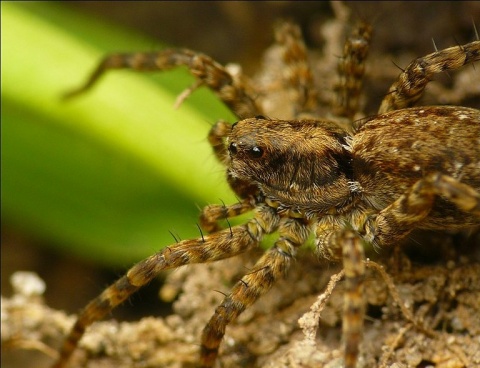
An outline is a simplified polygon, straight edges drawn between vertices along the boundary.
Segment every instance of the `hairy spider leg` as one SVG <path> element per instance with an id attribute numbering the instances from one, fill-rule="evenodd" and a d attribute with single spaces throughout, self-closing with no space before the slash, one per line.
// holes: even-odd
<path id="1" fill-rule="evenodd" d="M 336 105 L 334 110 L 337 116 L 345 117 L 352 121 L 359 110 L 360 100 L 366 61 L 370 45 L 370 41 L 372 36 L 372 26 L 362 21 L 353 33 L 346 40 L 344 47 L 343 55 L 338 65 L 339 83 L 334 87 L 337 96 Z"/>
<path id="2" fill-rule="evenodd" d="M 231 205 L 219 205 L 215 204 L 206 206 L 202 209 L 200 217 L 200 227 L 210 233 L 221 230 L 218 221 L 238 216 L 252 210 L 256 204 L 255 200 L 252 198 L 247 198 L 236 203 Z"/>
<path id="3" fill-rule="evenodd" d="M 344 356 L 346 368 L 355 368 L 359 352 L 359 346 L 362 340 L 363 322 L 365 314 L 364 282 L 365 276 L 365 263 L 364 246 L 363 242 L 357 233 L 352 230 L 346 230 L 341 232 L 338 241 L 342 248 L 342 258 L 345 275 L 344 309 L 342 323 L 342 331 L 345 349 Z"/>
<path id="4" fill-rule="evenodd" d="M 421 97 L 427 84 L 432 80 L 434 75 L 445 71 L 459 68 L 467 64 L 480 60 L 480 41 L 476 41 L 463 45 L 459 45 L 435 52 L 423 57 L 418 58 L 411 63 L 402 72 L 390 88 L 387 94 L 383 100 L 379 109 L 379 114 L 394 110 L 402 109 L 413 106 Z"/>
<path id="5" fill-rule="evenodd" d="M 271 249 L 265 253 L 255 265 L 251 272 L 244 276 L 233 288 L 231 292 L 216 309 L 214 314 L 204 329 L 202 336 L 200 364 L 202 368 L 212 367 L 218 355 L 218 350 L 228 324 L 237 318 L 241 313 L 269 290 L 277 280 L 285 276 L 298 247 L 305 243 L 310 232 L 309 222 L 304 219 L 298 219 L 283 218 L 278 228 L 279 238 Z"/>
<path id="6" fill-rule="evenodd" d="M 219 162 L 226 166 L 228 165 L 229 159 L 226 147 L 225 140 L 228 135 L 232 129 L 232 124 L 229 123 L 222 120 L 220 120 L 213 125 L 210 130 L 207 138 L 212 148 L 215 155 Z"/>
<path id="7" fill-rule="evenodd" d="M 359 353 L 359 346 L 362 340 L 363 322 L 365 314 L 364 286 L 365 272 L 364 241 L 359 233 L 353 229 L 351 225 L 345 223 L 345 219 L 334 216 L 325 216 L 317 220 L 315 232 L 316 236 L 315 241 L 317 252 L 321 257 L 334 261 L 342 261 L 345 277 L 344 308 L 342 322 L 342 332 L 345 351 L 344 350 L 345 368 L 355 368 Z"/>
<path id="8" fill-rule="evenodd" d="M 460 182 L 452 177 L 438 173 L 434 173 L 417 181 L 409 190 L 390 205 L 381 211 L 377 216 L 370 218 L 366 225 L 367 238 L 375 244 L 386 245 L 390 245 L 405 237 L 416 225 L 428 216 L 433 206 L 435 197 L 442 197 L 448 200 L 457 206 L 461 210 L 473 215 L 470 221 L 472 226 L 480 223 L 480 194 L 475 189 L 468 185 Z"/>
<path id="9" fill-rule="evenodd" d="M 262 113 L 253 98 L 254 94 L 243 75 L 232 75 L 228 70 L 208 56 L 186 49 L 167 49 L 159 52 L 119 53 L 107 55 L 101 62 L 83 86 L 66 94 L 64 98 L 70 98 L 84 92 L 93 86 L 104 73 L 111 69 L 131 69 L 139 71 L 163 71 L 172 69 L 179 66 L 186 66 L 191 74 L 198 80 L 191 89 L 196 89 L 200 84 L 208 87 L 239 117 L 250 117 Z"/>
<path id="10" fill-rule="evenodd" d="M 277 229 L 280 218 L 273 208 L 265 205 L 256 207 L 254 218 L 244 225 L 235 226 L 213 234 L 203 236 L 198 239 L 182 241 L 174 245 L 170 246 L 138 263 L 128 270 L 126 274 L 105 290 L 96 298 L 91 301 L 80 313 L 70 333 L 67 337 L 61 349 L 60 357 L 53 367 L 58 368 L 65 367 L 69 359 L 88 326 L 101 319 L 140 288 L 148 283 L 162 271 L 193 263 L 204 263 L 228 258 L 245 252 L 258 246 L 264 234 L 272 233 Z"/>
<path id="11" fill-rule="evenodd" d="M 291 91 L 291 96 L 290 103 L 294 111 L 294 116 L 298 116 L 303 113 L 316 111 L 318 101 L 314 78 L 309 64 L 307 51 L 299 26 L 288 22 L 279 23 L 275 28 L 275 41 L 281 49 L 281 56 L 284 67 L 281 74 L 282 89 L 286 89 Z"/>
<path id="12" fill-rule="evenodd" d="M 362 237 L 373 244 L 386 246 L 395 244 L 402 239 L 420 222 L 428 216 L 437 196 L 449 200 L 461 210 L 473 215 L 472 225 L 480 223 L 480 194 L 473 188 L 449 176 L 434 173 L 416 182 L 409 190 L 390 205 L 376 215 L 370 216 L 366 214 L 351 217 L 354 223 L 349 225 L 345 219 L 340 216 L 328 215 L 318 218 L 316 226 L 316 245 L 318 254 L 324 258 L 335 261 L 342 260 L 345 273 L 344 316 L 342 325 L 345 348 L 345 367 L 354 368 L 359 354 L 359 345 L 362 339 L 362 331 L 365 312 L 365 303 L 363 296 L 365 269 L 363 243 Z M 353 226 L 356 230 L 348 230 Z"/>
<path id="13" fill-rule="evenodd" d="M 227 179 L 233 191 L 241 198 L 239 202 L 232 205 L 208 205 L 203 208 L 200 215 L 200 224 L 203 229 L 209 232 L 217 231 L 221 229 L 218 223 L 219 220 L 238 216 L 251 210 L 258 203 L 259 193 L 258 187 L 227 176 Z M 214 124 L 210 130 L 208 136 L 208 140 L 218 161 L 227 166 L 229 162 L 229 157 L 226 148 L 226 139 L 232 128 L 232 124 L 221 120 Z"/>

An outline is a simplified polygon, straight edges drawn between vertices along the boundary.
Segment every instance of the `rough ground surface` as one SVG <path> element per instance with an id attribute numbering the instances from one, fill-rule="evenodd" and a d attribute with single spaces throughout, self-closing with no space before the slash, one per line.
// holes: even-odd
<path id="1" fill-rule="evenodd" d="M 369 267 L 365 297 L 368 302 L 360 367 L 480 367 L 480 237 L 478 232 L 468 238 L 462 234 L 415 234 L 396 256 L 386 251 L 368 256 L 384 265 L 393 280 L 394 288 L 389 288 L 387 280 L 375 269 Z M 331 277 L 340 271 L 338 267 L 318 260 L 307 249 L 298 258 L 287 279 L 281 282 L 229 327 L 222 346 L 219 367 L 342 367 L 341 337 L 342 281 L 337 282 L 330 296 L 322 294 Z M 151 317 L 147 312 L 142 319 L 132 322 L 118 322 L 112 319 L 94 324 L 86 333 L 70 367 L 106 368 L 111 367 L 193 367 L 197 359 L 201 330 L 226 292 L 252 265 L 258 254 L 250 254 L 213 264 L 188 266 L 170 273 L 161 292 L 164 298 L 175 299 L 172 313 L 163 318 Z M 419 33 L 435 35 L 438 48 L 451 46 L 458 37 L 460 43 L 470 41 L 457 29 L 472 31 L 472 19 L 480 19 L 480 6 L 458 2 L 456 6 L 437 12 L 430 3 L 422 7 L 414 3 L 412 12 L 400 6 L 372 11 L 367 19 L 374 19 L 375 36 L 367 69 L 367 113 L 375 110 L 384 94 L 399 72 L 390 60 L 403 67 L 416 57 L 432 51 L 433 47 L 412 50 L 412 45 L 425 41 Z M 2 367 L 43 368 L 50 364 L 58 346 L 74 321 L 74 316 L 48 307 L 34 278 L 28 278 L 14 288 L 15 294 L 2 300 Z M 430 83 L 423 104 L 446 103 L 480 107 L 480 68 L 467 67 L 439 78 L 442 83 Z M 312 52 L 316 62 L 319 82 L 325 85 L 323 98 L 330 99 L 328 91 L 334 82 L 336 57 L 341 51 L 343 35 L 339 30 L 343 23 L 322 17 L 308 24 L 311 41 L 320 38 L 324 52 Z M 455 27 L 444 32 L 441 25 L 453 23 Z M 267 32 L 265 24 L 257 24 L 257 31 Z M 403 22 L 402 13 L 413 23 Z M 274 67 L 266 61 L 265 69 Z M 2 238 L 2 259 L 5 254 Z M 64 268 L 65 273 L 76 273 Z"/>
<path id="2" fill-rule="evenodd" d="M 359 367 L 475 367 L 480 365 L 480 262 L 469 257 L 453 255 L 449 248 L 449 257 L 430 265 L 415 265 L 402 256 L 400 271 L 393 274 L 394 290 L 389 290 L 387 282 L 377 270 L 369 268 L 366 287 L 366 298 L 368 302 L 368 315 L 365 321 L 364 340 Z M 322 303 L 316 303 L 332 274 L 337 274 L 338 268 L 324 266 L 308 253 L 301 255 L 288 278 L 277 285 L 271 292 L 243 314 L 239 320 L 228 328 L 221 352 L 221 367 L 342 367 L 341 334 L 341 314 L 343 299 L 343 282 L 339 281 L 330 296 L 326 295 Z M 189 266 L 171 274 L 162 292 L 169 295 L 180 293 L 174 305 L 175 313 L 165 318 L 146 317 L 137 322 L 118 322 L 111 320 L 94 324 L 88 331 L 73 359 L 71 367 L 105 368 L 112 367 L 194 367 L 197 357 L 200 331 L 223 296 L 215 289 L 225 293 L 233 281 L 239 278 L 252 263 L 254 257 L 245 256 L 214 264 Z M 42 302 L 41 296 L 28 294 L 23 285 L 12 298 L 2 299 L 2 355 L 6 353 L 3 366 L 46 367 L 55 353 L 51 346 L 57 346 L 73 321 L 73 317 L 51 309 Z"/>

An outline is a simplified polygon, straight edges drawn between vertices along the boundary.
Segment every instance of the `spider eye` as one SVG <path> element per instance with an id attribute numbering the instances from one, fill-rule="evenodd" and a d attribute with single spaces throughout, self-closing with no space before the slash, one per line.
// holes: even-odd
<path id="1" fill-rule="evenodd" d="M 248 150 L 249 154 L 252 158 L 258 158 L 262 157 L 264 152 L 263 149 L 257 146 L 254 146 Z"/>
<path id="2" fill-rule="evenodd" d="M 231 154 L 235 155 L 236 154 L 238 150 L 237 149 L 237 144 L 235 142 L 231 142 L 228 148 L 228 149 L 230 153 Z"/>

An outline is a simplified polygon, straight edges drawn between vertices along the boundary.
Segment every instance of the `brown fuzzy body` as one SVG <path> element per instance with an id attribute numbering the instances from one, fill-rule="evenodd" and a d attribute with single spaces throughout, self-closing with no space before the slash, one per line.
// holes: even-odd
<path id="1" fill-rule="evenodd" d="M 228 138 L 229 145 L 235 145 L 235 153 L 230 148 L 229 175 L 258 185 L 265 196 L 273 201 L 278 201 L 284 209 L 290 209 L 314 217 L 335 213 L 348 216 L 353 207 L 371 212 L 378 212 L 390 205 L 421 179 L 433 174 L 446 175 L 480 191 L 480 112 L 474 109 L 446 106 L 442 107 L 418 107 L 389 112 L 366 120 L 352 137 L 330 121 L 280 121 L 261 118 L 248 119 L 235 124 Z M 459 210 L 452 202 L 437 196 L 429 216 L 417 224 L 417 228 L 441 230 L 463 228 L 478 224 L 478 219 L 469 212 Z M 260 158 L 249 153 L 254 146 L 263 152 Z"/>
<path id="2" fill-rule="evenodd" d="M 354 177 L 359 185 L 358 190 L 365 202 L 377 211 L 386 207 L 403 194 L 419 180 L 431 174 L 441 173 L 470 186 L 480 193 L 480 112 L 474 109 L 445 106 L 441 107 L 419 107 L 390 112 L 373 118 L 364 124 L 355 135 L 352 141 L 353 167 Z M 478 224 L 478 219 L 467 212 L 459 210 L 450 202 L 438 196 L 429 215 L 424 221 L 417 224 L 417 228 L 446 230 Z"/>

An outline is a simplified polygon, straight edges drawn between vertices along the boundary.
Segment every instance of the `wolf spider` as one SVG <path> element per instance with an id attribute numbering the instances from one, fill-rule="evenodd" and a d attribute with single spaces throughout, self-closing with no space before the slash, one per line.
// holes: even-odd
<path id="1" fill-rule="evenodd" d="M 210 262 L 235 256 L 258 247 L 264 235 L 277 232 L 277 241 L 257 262 L 253 269 L 240 280 L 217 308 L 204 330 L 201 338 L 200 367 L 212 367 L 217 359 L 219 347 L 228 324 L 272 287 L 275 281 L 285 276 L 299 247 L 314 233 L 316 250 L 322 258 L 343 262 L 346 286 L 343 325 L 345 344 L 345 367 L 354 367 L 358 357 L 364 316 L 363 281 L 365 272 L 364 242 L 379 247 L 394 246 L 414 229 L 457 230 L 479 226 L 480 220 L 480 110 L 455 106 L 413 107 L 434 75 L 480 60 L 480 41 L 451 47 L 414 60 L 399 76 L 382 101 L 377 115 L 355 121 L 359 108 L 364 64 L 372 32 L 369 25 L 362 23 L 346 41 L 339 67 L 340 81 L 335 88 L 337 97 L 334 109 L 337 120 L 316 119 L 320 104 L 306 50 L 298 26 L 283 22 L 276 30 L 278 74 L 272 84 L 285 89 L 293 109 L 284 120 L 262 116 L 275 114 L 268 109 L 264 90 L 255 86 L 240 72 L 234 73 L 205 55 L 186 49 L 170 49 L 159 52 L 109 55 L 101 63 L 84 86 L 70 93 L 70 97 L 89 89 L 104 72 L 110 69 L 128 68 L 143 71 L 162 71 L 185 65 L 197 79 L 187 94 L 203 84 L 211 89 L 241 119 L 232 125 L 221 120 L 211 127 L 208 139 L 218 160 L 226 166 L 226 178 L 240 202 L 230 205 L 208 205 L 201 212 L 200 225 L 208 234 L 196 239 L 180 241 L 136 264 L 84 308 L 63 345 L 56 368 L 65 367 L 88 325 L 100 319 L 163 271 L 189 264 Z M 244 224 L 221 229 L 219 222 L 252 211 L 254 217 Z"/>

